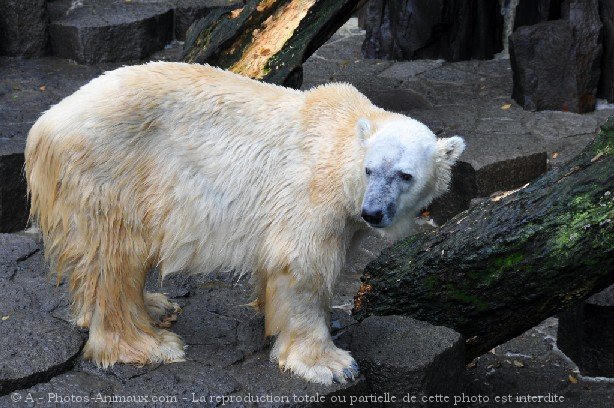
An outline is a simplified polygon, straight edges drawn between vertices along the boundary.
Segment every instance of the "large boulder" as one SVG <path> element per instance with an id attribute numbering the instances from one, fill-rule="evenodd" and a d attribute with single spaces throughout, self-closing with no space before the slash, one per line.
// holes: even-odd
<path id="1" fill-rule="evenodd" d="M 543 48 L 553 46 L 549 55 L 559 52 L 563 49 L 567 50 L 566 35 L 557 40 L 558 44 L 553 44 L 552 39 L 545 38 L 545 27 L 539 23 L 547 21 L 561 19 L 569 23 L 572 31 L 571 50 L 575 60 L 574 74 L 576 91 L 574 95 L 560 105 L 562 95 L 557 95 L 558 90 L 541 87 L 547 94 L 538 104 L 532 104 L 530 100 L 536 95 L 515 93 L 514 98 L 527 109 L 535 110 L 552 109 L 566 110 L 581 113 L 591 112 L 595 109 L 596 98 L 600 75 L 602 52 L 602 25 L 599 17 L 598 0 L 551 0 L 525 1 L 521 0 L 516 9 L 515 28 L 521 28 L 531 26 L 535 26 L 532 36 L 532 41 L 543 41 L 539 47 Z M 538 72 L 543 75 L 548 72 L 553 61 L 545 60 L 541 55 L 531 54 L 532 50 L 536 50 L 536 44 L 519 43 L 523 35 L 529 35 L 525 29 L 524 34 L 519 34 L 516 39 L 516 56 L 527 55 L 532 61 L 526 61 L 530 66 L 523 67 L 517 66 L 520 70 Z M 520 88 L 527 89 L 531 93 L 532 86 L 526 88 L 526 84 L 516 84 L 516 79 L 521 76 L 515 76 L 515 91 Z M 568 54 L 562 54 L 559 59 L 563 60 Z M 530 49 L 525 51 L 518 48 L 522 46 Z M 533 79 L 541 77 L 536 74 Z M 541 108 L 540 103 L 546 107 Z M 547 106 L 558 106 L 558 108 Z M 549 86 L 555 83 L 551 82 Z"/>
<path id="2" fill-rule="evenodd" d="M 573 308 L 560 314 L 557 339 L 557 346 L 578 365 L 581 373 L 588 376 L 609 377 L 614 377 L 614 338 L 610 334 L 614 329 L 614 285 L 595 295 Z"/>
<path id="3" fill-rule="evenodd" d="M 46 0 L 2 0 L 0 3 L 0 55 L 19 56 L 24 56 L 28 57 L 44 55 L 48 40 L 48 24 L 47 5 Z"/>
<path id="4" fill-rule="evenodd" d="M 422 2 L 418 1 L 394 1 L 378 0 L 369 3 L 366 7 L 365 20 L 365 27 L 367 34 L 362 50 L 367 58 L 375 58 L 404 60 L 425 58 L 438 58 L 439 48 L 434 43 L 430 46 L 433 27 L 441 22 L 443 9 L 443 1 Z"/>
<path id="5" fill-rule="evenodd" d="M 593 111 L 595 108 L 597 89 L 600 77 L 602 52 L 602 38 L 601 34 L 602 26 L 599 15 L 598 6 L 598 0 L 565 0 L 561 8 L 562 18 L 568 21 L 572 25 L 574 39 L 573 45 L 576 62 L 577 100 L 577 105 L 572 111 L 582 113 Z"/>
<path id="6" fill-rule="evenodd" d="M 510 57 L 513 74 L 513 88 L 512 97 L 527 110 L 552 110 L 577 111 L 578 102 L 576 71 L 576 62 L 573 33 L 572 27 L 568 21 L 557 20 L 544 22 L 535 25 L 521 27 L 509 37 Z"/>
<path id="7" fill-rule="evenodd" d="M 603 53 L 601 69 L 601 75 L 598 92 L 599 96 L 608 100 L 608 102 L 614 102 L 614 0 L 599 0 L 599 12 L 603 28 Z"/>
<path id="8" fill-rule="evenodd" d="M 503 19 L 498 0 L 434 0 L 430 1 L 410 0 L 376 0 L 367 4 L 363 13 L 366 38 L 363 47 L 363 53 L 366 58 L 392 59 L 401 60 L 441 58 L 450 61 L 456 61 L 472 59 L 490 59 L 503 48 L 502 43 Z"/>

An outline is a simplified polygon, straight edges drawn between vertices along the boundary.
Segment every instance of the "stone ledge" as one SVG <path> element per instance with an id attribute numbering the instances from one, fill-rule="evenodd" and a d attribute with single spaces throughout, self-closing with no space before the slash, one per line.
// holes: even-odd
<path id="1" fill-rule="evenodd" d="M 83 345 L 83 338 L 75 328 L 50 316 L 41 316 L 31 311 L 17 311 L 3 316 L 0 326 L 0 337 L 5 343 L 0 349 L 0 395 L 4 395 L 18 389 L 26 388 L 38 383 L 45 382 L 71 368 L 79 354 Z"/>
<path id="2" fill-rule="evenodd" d="M 461 392 L 462 378 L 465 367 L 465 353 L 464 340 L 460 334 L 450 329 L 440 326 L 436 326 L 404 316 L 371 316 L 351 328 L 351 350 L 360 365 L 370 390 L 379 394 L 390 393 L 400 398 L 407 394 L 414 395 L 454 394 Z"/>
<path id="3" fill-rule="evenodd" d="M 50 28 L 50 39 L 53 55 L 87 64 L 106 62 L 139 60 L 162 48 L 173 39 L 173 11 L 168 3 L 151 3 L 125 2 L 118 0 L 103 2 L 92 0 L 85 0 L 83 6 L 72 8 L 70 0 L 62 0 L 49 3 L 51 19 Z"/>
<path id="4" fill-rule="evenodd" d="M 188 28 L 197 20 L 204 17 L 215 9 L 232 9 L 243 4 L 241 0 L 134 0 L 130 1 L 116 0 L 84 0 L 82 5 L 74 6 L 73 0 L 58 0 L 49 3 L 51 48 L 54 55 L 87 64 L 103 62 L 133 61 L 142 59 L 163 48 L 173 39 L 184 40 Z"/>

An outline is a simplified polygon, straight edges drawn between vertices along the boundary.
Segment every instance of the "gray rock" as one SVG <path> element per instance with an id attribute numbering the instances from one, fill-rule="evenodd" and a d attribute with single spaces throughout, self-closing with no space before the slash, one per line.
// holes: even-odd
<path id="1" fill-rule="evenodd" d="M 0 279 L 0 292 L 3 296 L 0 296 L 0 313 L 3 316 L 9 316 L 19 311 L 35 310 L 37 314 L 39 311 L 37 299 L 35 295 L 22 286 L 10 280 L 10 279 Z M 13 276 L 17 272 L 17 268 L 12 270 Z"/>
<path id="2" fill-rule="evenodd" d="M 468 146 L 461 159 L 472 166 L 464 165 L 456 168 L 454 172 L 450 192 L 435 202 L 438 206 L 434 207 L 431 215 L 440 223 L 461 210 L 467 209 L 473 197 L 487 197 L 498 191 L 507 191 L 519 188 L 543 175 L 548 169 L 548 156 L 546 152 L 540 152 L 535 150 L 551 147 L 553 142 L 535 143 L 535 136 L 529 133 L 510 134 L 503 128 L 508 122 L 513 126 L 517 126 L 515 122 L 501 121 L 494 119 L 494 113 L 482 130 L 479 125 L 476 129 L 480 133 L 470 133 L 466 135 L 463 131 L 457 132 L 465 137 Z M 574 153 L 566 152 L 565 157 L 570 158 Z M 444 217 L 440 215 L 441 210 L 448 216 Z M 502 132 L 496 132 L 498 126 Z M 554 137 L 551 130 L 549 137 Z"/>
<path id="3" fill-rule="evenodd" d="M 442 1 L 419 2 L 411 0 L 407 1 L 380 1 L 377 8 L 374 3 L 366 7 L 365 26 L 367 34 L 363 47 L 363 54 L 368 58 L 377 58 L 402 60 L 428 58 L 439 58 L 438 44 L 433 40 L 432 35 L 434 27 L 441 23 L 444 5 Z"/>
<path id="4" fill-rule="evenodd" d="M 39 251 L 39 246 L 32 238 L 13 234 L 0 234 L 0 279 L 10 279 L 17 270 L 17 263 L 29 257 L 38 251 Z"/>
<path id="5" fill-rule="evenodd" d="M 172 4 L 165 2 L 126 2 L 119 0 L 112 0 L 104 2 L 93 0 L 84 0 L 82 6 L 73 7 L 71 0 L 58 0 L 49 4 L 51 18 L 50 31 L 51 47 L 54 55 L 88 64 L 104 62 L 139 60 L 162 48 L 173 39 L 173 15 Z"/>
<path id="6" fill-rule="evenodd" d="M 35 253 L 40 249 L 39 245 L 34 238 L 25 235 L 11 234 L 0 234 L 0 267 L 5 266 L 10 266 L 26 259 Z"/>
<path id="7" fill-rule="evenodd" d="M 10 140 L 6 140 L 0 139 L 0 232 L 12 232 L 26 228 L 28 214 L 27 189 L 23 173 L 24 159 L 23 151 L 20 143 Z"/>
<path id="8" fill-rule="evenodd" d="M 583 375 L 603 377 L 614 377 L 614 338 L 610 335 L 614 330 L 614 285 L 595 295 L 577 306 L 559 314 L 559 322 L 557 338 L 557 344 L 560 349 L 575 362 Z"/>
<path id="9" fill-rule="evenodd" d="M 332 62 L 314 62 L 318 67 L 321 76 L 314 78 L 310 76 L 305 77 L 303 83 L 303 89 L 307 89 L 313 86 L 332 81 L 348 82 L 354 85 L 358 90 L 366 95 L 376 106 L 395 111 L 404 111 L 412 109 L 427 109 L 433 107 L 425 97 L 407 86 L 409 78 L 403 73 L 388 72 L 381 76 L 387 68 L 391 66 L 390 62 L 372 60 L 360 61 L 346 61 Z M 344 64 L 342 69 L 338 69 L 338 63 Z"/>
<path id="10" fill-rule="evenodd" d="M 573 31 L 571 25 L 566 21 L 558 20 L 545 22 L 530 26 L 521 27 L 509 37 L 510 57 L 513 72 L 514 84 L 512 96 L 521 106 L 528 110 L 552 110 L 577 111 L 578 102 L 576 71 L 576 61 L 573 42 Z"/>
<path id="11" fill-rule="evenodd" d="M 365 58 L 376 59 L 391 59 L 394 54 L 394 41 L 391 30 L 390 15 L 389 7 L 386 0 L 371 0 L 366 3 L 362 9 L 360 21 L 360 27 L 366 29 L 366 37 L 362 46 L 362 53 Z"/>
<path id="12" fill-rule="evenodd" d="M 206 365 L 220 368 L 228 366 L 242 360 L 247 356 L 261 350 L 266 347 L 263 318 L 251 308 L 245 305 L 250 302 L 250 287 L 246 284 L 228 287 L 217 280 L 214 288 L 207 290 L 194 290 L 172 330 L 183 338 L 188 346 L 186 351 L 188 359 L 199 361 Z"/>
<path id="13" fill-rule="evenodd" d="M 608 102 L 614 102 L 614 0 L 599 0 L 599 12 L 603 28 L 603 53 L 601 69 L 601 75 L 598 93 L 599 96 L 608 100 Z"/>
<path id="14" fill-rule="evenodd" d="M 598 8 L 598 0 L 573 0 L 555 1 L 546 0 L 531 2 L 520 2 L 517 8 L 516 27 L 524 26 L 510 37 L 515 49 L 513 59 L 514 75 L 514 98 L 527 109 L 536 110 L 554 109 L 582 113 L 593 111 L 595 107 L 597 88 L 599 83 L 602 52 L 601 25 Z M 572 39 L 570 43 L 565 29 L 554 30 L 553 26 L 538 24 L 528 31 L 526 26 L 557 18 L 561 18 L 569 23 L 572 30 Z M 571 53 L 575 61 L 573 65 L 573 74 L 564 75 L 561 71 L 569 71 L 570 65 L 568 55 L 568 42 L 571 46 Z M 576 93 L 569 96 L 568 87 L 571 79 L 575 80 Z M 552 81 L 554 76 L 566 79 L 562 87 L 557 85 L 558 81 Z M 554 66 L 558 67 L 560 71 L 551 71 Z M 532 91 L 536 86 L 541 89 Z"/>
<path id="15" fill-rule="evenodd" d="M 414 61 L 409 61 L 399 62 L 394 64 L 379 74 L 378 76 L 382 78 L 409 80 L 416 77 L 418 75 L 440 67 L 444 64 L 444 60 L 416 60 Z"/>
<path id="16" fill-rule="evenodd" d="M 403 87 L 393 88 L 385 88 L 380 86 L 379 81 L 373 80 L 371 84 L 363 87 L 358 87 L 360 91 L 366 95 L 373 103 L 380 107 L 393 111 L 401 111 L 411 109 L 417 109 L 430 108 L 431 106 L 428 101 L 423 95 L 412 90 Z"/>
<path id="17" fill-rule="evenodd" d="M 46 0 L 4 0 L 0 2 L 0 55 L 19 56 L 24 56 L 28 57 L 44 55 L 48 41 L 48 22 L 47 5 Z"/>
<path id="18" fill-rule="evenodd" d="M 43 257 L 42 243 L 38 242 L 32 237 L 19 232 L 19 234 L 0 234 L 0 295 L 0 314 L 9 315 L 18 311 L 34 311 L 39 315 L 44 315 L 69 322 L 69 303 L 64 279 L 57 285 L 57 280 L 49 275 L 49 268 Z"/>
<path id="19" fill-rule="evenodd" d="M 43 258 L 42 250 L 38 250 L 13 266 L 13 275 L 10 279 L 0 279 L 0 314 L 4 316 L 11 316 L 16 313 L 28 313 L 52 321 L 65 322 L 69 327 L 73 327 L 70 321 L 70 307 L 66 284 L 62 283 L 58 286 L 55 279 L 49 276 L 49 270 Z"/>
<path id="20" fill-rule="evenodd" d="M 614 285 L 613 285 L 590 297 L 586 302 L 594 305 L 603 306 L 610 306 L 614 307 Z"/>
<path id="21" fill-rule="evenodd" d="M 599 15 L 598 0 L 564 0 L 561 8 L 562 18 L 570 22 L 573 30 L 573 45 L 576 62 L 577 100 L 577 105 L 572 111 L 580 113 L 589 112 L 595 110 L 596 97 L 600 76 L 602 56 L 602 26 Z"/>
<path id="22" fill-rule="evenodd" d="M 53 377 L 70 369 L 79 354 L 84 342 L 82 337 L 77 330 L 65 323 L 47 316 L 40 316 L 34 311 L 12 312 L 6 320 L 0 321 L 0 396 L 16 390 L 29 387 L 36 383 L 49 381 Z"/>
<path id="23" fill-rule="evenodd" d="M 363 11 L 364 20 L 363 24 L 367 33 L 363 48 L 363 55 L 368 58 L 394 59 L 398 60 L 443 58 L 449 61 L 460 61 L 474 58 L 481 59 L 490 59 L 496 53 L 502 50 L 502 39 L 503 22 L 498 1 L 489 0 L 481 1 L 435 0 L 431 1 L 407 0 L 392 1 L 388 0 L 379 0 L 368 3 Z"/>
<path id="24" fill-rule="evenodd" d="M 403 316 L 371 316 L 351 328 L 351 350 L 361 367 L 371 391 L 381 394 L 388 392 L 401 397 L 407 394 L 414 395 L 432 395 L 437 394 L 452 395 L 460 392 L 462 384 L 462 376 L 465 366 L 465 350 L 462 336 L 450 329 L 433 325 Z"/>

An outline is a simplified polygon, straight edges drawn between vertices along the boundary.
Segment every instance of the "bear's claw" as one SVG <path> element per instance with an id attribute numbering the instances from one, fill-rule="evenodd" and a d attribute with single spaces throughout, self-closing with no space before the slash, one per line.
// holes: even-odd
<path id="1" fill-rule="evenodd" d="M 340 384 L 353 381 L 357 379 L 360 373 L 358 366 L 354 361 L 349 368 L 343 368 L 343 375 L 335 374 L 333 377 L 333 382 Z"/>
<path id="2" fill-rule="evenodd" d="M 178 304 L 170 301 L 166 295 L 159 293 L 145 293 L 144 299 L 146 306 L 155 326 L 162 328 L 169 328 L 177 319 L 182 310 Z"/>

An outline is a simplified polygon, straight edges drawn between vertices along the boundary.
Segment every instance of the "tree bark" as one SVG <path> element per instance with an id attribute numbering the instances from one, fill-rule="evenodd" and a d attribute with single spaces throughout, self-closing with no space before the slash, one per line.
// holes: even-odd
<path id="1" fill-rule="evenodd" d="M 200 20 L 188 31 L 183 58 L 186 62 L 197 63 L 208 63 L 256 79 L 297 88 L 302 84 L 302 63 L 337 31 L 351 16 L 355 9 L 363 4 L 366 0 L 250 0 L 240 9 L 219 9 Z"/>
<path id="2" fill-rule="evenodd" d="M 578 156 L 558 169 L 550 171 L 531 185 L 509 195 L 483 203 L 458 215 L 436 231 L 411 237 L 398 242 L 386 250 L 365 269 L 360 290 L 355 299 L 354 315 L 360 320 L 370 315 L 406 315 L 438 325 L 450 327 L 465 335 L 469 360 L 533 327 L 544 319 L 580 301 L 614 283 L 614 115 L 602 128 L 595 140 Z"/>

